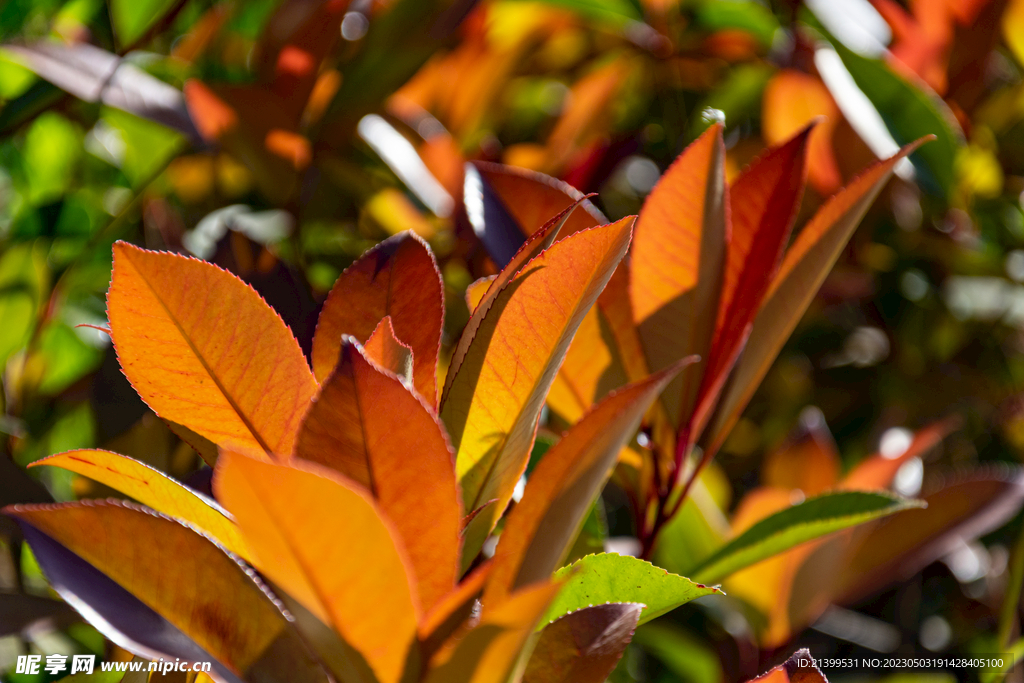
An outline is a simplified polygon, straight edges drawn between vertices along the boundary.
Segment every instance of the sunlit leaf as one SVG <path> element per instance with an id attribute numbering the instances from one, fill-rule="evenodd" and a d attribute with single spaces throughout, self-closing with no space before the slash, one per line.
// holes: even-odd
<path id="1" fill-rule="evenodd" d="M 715 331 L 691 429 L 690 440 L 695 440 L 703 430 L 737 357 L 746 342 L 759 307 L 778 269 L 801 200 L 805 176 L 805 152 L 810 129 L 806 129 L 784 145 L 769 151 L 752 163 L 729 188 L 731 230 Z"/>
<path id="2" fill-rule="evenodd" d="M 854 80 L 878 111 L 897 144 L 908 145 L 923 136 L 936 135 L 936 141 L 915 151 L 910 157 L 920 172 L 920 181 L 924 187 L 947 197 L 954 187 L 953 169 L 957 150 L 963 143 L 963 133 L 953 114 L 942 100 L 921 82 L 912 83 L 893 71 L 891 67 L 883 62 L 858 55 L 837 41 L 834 46 Z"/>
<path id="3" fill-rule="evenodd" d="M 722 397 L 708 435 L 712 451 L 721 445 L 805 311 L 861 219 L 891 175 L 897 162 L 923 141 L 919 141 L 903 149 L 898 155 L 871 167 L 826 203 L 800 232 L 787 252 L 778 274 L 774 279 L 755 319 L 746 348 L 733 373 L 733 377 Z"/>
<path id="4" fill-rule="evenodd" d="M 542 403 L 575 331 L 626 250 L 631 235 L 632 217 L 609 225 L 578 232 L 558 242 L 528 263 L 503 289 L 495 299 L 470 345 L 466 356 L 440 409 L 457 453 L 456 465 L 466 510 L 473 510 L 493 498 L 499 503 L 482 514 L 491 528 L 510 501 L 514 486 L 526 467 Z M 473 556 L 484 538 L 467 539 L 466 555 Z"/>
<path id="5" fill-rule="evenodd" d="M 367 358 L 377 364 L 383 369 L 396 375 L 406 383 L 411 385 L 413 380 L 413 353 L 411 348 L 396 338 L 390 316 L 385 316 L 367 340 L 364 346 L 364 352 Z"/>
<path id="6" fill-rule="evenodd" d="M 659 370 L 693 353 L 707 360 L 726 260 L 728 195 L 724 175 L 724 148 L 721 125 L 714 125 L 684 151 L 666 172 L 648 197 L 638 218 L 632 251 L 629 290 L 633 313 L 650 368 Z M 692 409 L 704 364 L 684 372 L 662 398 L 673 422 Z"/>
<path id="7" fill-rule="evenodd" d="M 692 574 L 709 583 L 714 583 L 739 570 L 804 542 L 856 525 L 905 510 L 923 507 L 921 503 L 907 500 L 886 494 L 848 491 L 821 495 L 784 509 L 755 524 L 692 570 Z"/>
<path id="8" fill-rule="evenodd" d="M 366 661 L 351 663 L 354 670 L 368 666 L 381 683 L 395 683 L 400 679 L 416 637 L 419 608 L 413 578 L 401 551 L 399 538 L 367 495 L 329 470 L 311 465 L 303 467 L 270 463 L 222 450 L 214 480 L 214 491 L 236 519 L 252 551 L 255 566 L 325 622 L 330 624 Z"/>
<path id="9" fill-rule="evenodd" d="M 209 501 L 161 472 L 141 462 L 119 454 L 101 450 L 75 450 L 51 456 L 32 463 L 31 467 L 44 465 L 58 467 L 90 478 L 113 488 L 159 512 L 180 519 L 210 535 L 227 549 L 245 558 L 249 558 L 249 551 L 236 525 Z"/>
<path id="10" fill-rule="evenodd" d="M 295 457 L 325 465 L 366 488 L 376 499 L 382 511 L 394 525 L 407 550 L 424 610 L 429 610 L 454 587 L 459 561 L 459 537 L 462 512 L 456 483 L 453 452 L 441 425 L 430 407 L 395 376 L 371 362 L 349 336 L 343 341 L 338 365 L 324 383 L 299 432 Z"/>
<path id="11" fill-rule="evenodd" d="M 493 278 L 479 280 L 473 284 L 480 288 L 487 281 L 487 288 L 482 294 L 478 292 L 471 295 L 471 291 L 467 288 L 467 297 L 480 297 L 473 303 L 471 317 L 464 328 L 457 345 L 452 354 L 445 383 L 445 395 L 448 392 L 484 319 L 497 297 L 512 278 L 530 261 L 551 245 L 559 236 L 562 229 L 571 217 L 577 205 L 586 200 L 580 198 L 552 217 L 542 226 L 528 237 L 516 242 L 516 247 L 512 255 L 505 260 L 499 274 Z"/>
<path id="12" fill-rule="evenodd" d="M 316 382 L 294 337 L 278 316 L 251 287 L 233 275 L 213 265 L 177 255 L 146 251 L 121 242 L 114 245 L 113 277 L 108 296 L 108 312 L 112 336 L 123 371 L 143 399 L 159 416 L 184 425 L 215 443 L 235 445 L 283 455 L 291 453 L 299 424 L 316 390 Z"/>
<path id="13" fill-rule="evenodd" d="M 560 588 L 558 582 L 545 582 L 524 589 L 510 596 L 506 600 L 485 609 L 478 624 L 466 633 L 459 633 L 448 640 L 430 662 L 430 669 L 425 678 L 425 683 L 448 683 L 452 681 L 464 681 L 468 683 L 505 683 L 519 655 L 521 649 L 534 630 L 543 612 Z"/>
<path id="14" fill-rule="evenodd" d="M 413 349 L 415 388 L 431 406 L 436 402 L 436 368 L 443 318 L 443 285 L 432 254 L 424 242 L 412 233 L 404 233 L 380 243 L 343 272 L 329 294 L 321 313 L 313 343 L 312 362 L 314 374 L 322 382 L 337 364 L 343 334 L 351 335 L 361 343 L 366 341 L 383 317 L 390 316 L 396 338 Z"/>
<path id="15" fill-rule="evenodd" d="M 555 578 L 565 580 L 565 586 L 546 612 L 542 623 L 546 624 L 566 614 L 587 607 L 608 602 L 627 601 L 646 605 L 638 623 L 643 624 L 696 598 L 721 592 L 717 588 L 704 586 L 633 557 L 606 553 L 588 556 L 555 572 Z"/>
<path id="16" fill-rule="evenodd" d="M 326 681 L 326 677 L 307 652 L 292 627 L 264 591 L 242 567 L 206 538 L 177 522 L 124 503 L 92 502 L 45 506 L 16 506 L 5 509 L 24 524 L 32 547 L 58 542 L 107 576 L 190 637 L 213 658 L 246 680 L 259 679 L 261 669 L 273 680 L 284 680 L 280 667 L 295 667 L 287 673 L 293 680 Z M 56 587 L 65 583 L 59 573 L 49 577 Z"/>
<path id="17" fill-rule="evenodd" d="M 622 448 L 633 435 L 648 407 L 685 363 L 680 362 L 640 382 L 614 392 L 586 415 L 562 436 L 561 440 L 548 450 L 531 474 L 523 497 L 510 516 L 501 535 L 493 561 L 494 565 L 484 596 L 484 603 L 498 599 L 517 589 L 548 577 L 563 562 L 595 498 L 599 495 Z"/>
<path id="18" fill-rule="evenodd" d="M 604 683 L 630 641 L 644 605 L 632 603 L 610 603 L 586 608 L 561 617 L 544 628 L 541 632 L 525 672 L 523 683 Z"/>
<path id="19" fill-rule="evenodd" d="M 815 128 L 811 134 L 808 146 L 808 174 L 810 182 L 818 193 L 827 196 L 839 189 L 842 179 L 832 146 L 833 132 L 841 117 L 838 107 L 823 82 L 815 76 L 791 69 L 784 69 L 774 76 L 765 89 L 762 102 L 762 132 L 768 145 L 779 145 L 819 117 L 826 117 Z"/>

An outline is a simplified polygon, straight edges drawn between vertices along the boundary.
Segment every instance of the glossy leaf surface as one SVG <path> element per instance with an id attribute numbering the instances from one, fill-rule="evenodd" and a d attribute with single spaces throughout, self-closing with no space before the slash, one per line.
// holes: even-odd
<path id="1" fill-rule="evenodd" d="M 177 522 L 126 504 L 92 502 L 45 506 L 16 506 L 6 511 L 60 543 L 119 584 L 188 635 L 205 651 L 245 678 L 255 675 L 263 657 L 272 657 L 276 648 L 301 654 L 304 648 L 283 615 L 245 570 L 204 537 Z M 314 673 L 317 667 L 307 655 L 292 659 L 294 665 L 302 664 L 293 675 L 309 680 L 323 680 L 322 672 Z M 142 553 L 136 545 L 124 543 L 125 539 L 152 539 Z"/>
<path id="2" fill-rule="evenodd" d="M 637 625 L 643 605 L 632 603 L 610 603 L 586 608 L 566 615 L 551 623 L 542 630 L 525 672 L 523 683 L 604 683 L 629 643 Z"/>
<path id="3" fill-rule="evenodd" d="M 349 337 L 342 342 L 340 363 L 325 381 L 302 427 L 296 446 L 296 457 L 320 464 L 367 488 L 400 535 L 415 573 L 423 609 L 428 610 L 454 587 L 459 562 L 461 510 L 454 468 L 454 455 L 443 429 L 430 407 L 395 375 L 375 365 Z"/>
<path id="4" fill-rule="evenodd" d="M 708 583 L 715 583 L 734 572 L 802 543 L 837 531 L 904 510 L 922 507 L 920 503 L 885 494 L 848 491 L 822 495 L 784 509 L 755 524 L 690 572 Z"/>
<path id="5" fill-rule="evenodd" d="M 638 622 L 643 624 L 696 598 L 720 592 L 717 588 L 701 585 L 636 558 L 609 553 L 586 556 L 575 563 L 556 572 L 555 578 L 565 580 L 565 586 L 545 614 L 543 623 L 547 624 L 562 616 L 586 607 L 607 602 L 626 601 L 646 605 Z"/>
<path id="6" fill-rule="evenodd" d="M 499 499 L 496 507 L 483 511 L 491 528 L 508 504 L 515 484 L 526 466 L 542 402 L 577 328 L 627 249 L 633 219 L 628 218 L 616 223 L 579 232 L 558 242 L 530 262 L 499 294 L 478 330 L 440 411 L 455 448 L 457 472 L 463 493 L 464 509 L 471 510 L 492 499 Z M 482 543 L 483 538 L 467 541 Z"/>
<path id="7" fill-rule="evenodd" d="M 238 528 L 215 504 L 159 471 L 141 462 L 119 454 L 101 450 L 77 450 L 54 455 L 35 462 L 32 467 L 45 465 L 61 468 L 90 478 L 117 490 L 160 513 L 183 520 L 210 535 L 227 549 L 247 559 L 250 554 Z"/>
<path id="8" fill-rule="evenodd" d="M 713 125 L 684 151 L 662 177 L 646 200 L 637 222 L 631 256 L 633 267 L 630 272 L 629 292 L 633 313 L 650 367 L 659 370 L 692 353 L 707 359 L 725 264 L 728 235 L 728 198 L 724 167 L 725 152 L 721 126 Z M 699 383 L 699 367 L 686 372 L 679 383 L 665 395 L 666 407 L 674 420 L 682 410 L 691 408 Z"/>
<path id="9" fill-rule="evenodd" d="M 219 459 L 214 482 L 214 491 L 236 519 L 250 545 L 256 567 L 334 629 L 363 657 L 381 683 L 394 683 L 400 679 L 415 638 L 419 612 L 415 588 L 396 534 L 368 496 L 327 469 L 312 470 L 260 461 L 224 450 Z"/>
<path id="10" fill-rule="evenodd" d="M 561 440 L 548 450 L 531 475 L 522 499 L 510 515 L 500 538 L 494 559 L 494 565 L 484 598 L 485 602 L 497 599 L 521 587 L 546 578 L 563 562 L 591 506 L 603 487 L 625 443 L 632 438 L 643 415 L 668 382 L 678 373 L 683 364 L 677 364 L 638 383 L 625 387 L 606 398 L 562 436 Z"/>
<path id="11" fill-rule="evenodd" d="M 317 380 L 324 381 L 338 362 L 342 334 L 352 335 L 361 343 L 367 340 L 383 317 L 390 316 L 396 338 L 413 349 L 414 361 L 414 387 L 432 406 L 436 400 L 436 365 L 443 319 L 443 288 L 434 258 L 425 243 L 413 233 L 403 233 L 378 244 L 345 270 L 334 285 L 321 312 L 313 342 L 312 364 Z"/>
<path id="12" fill-rule="evenodd" d="M 722 397 L 709 434 L 712 452 L 722 443 L 807 308 L 861 219 L 890 178 L 897 163 L 924 141 L 919 140 L 903 149 L 900 153 L 871 167 L 823 205 L 793 241 L 754 321 L 747 346 L 734 371 L 734 376 Z"/>
<path id="13" fill-rule="evenodd" d="M 229 444 L 279 454 L 291 453 L 297 429 L 317 386 L 296 340 L 278 316 L 252 288 L 233 275 L 213 265 L 177 255 L 146 251 L 121 242 L 114 245 L 114 270 L 107 303 L 111 334 L 123 372 L 148 405 L 160 416 L 183 425 L 218 444 Z"/>

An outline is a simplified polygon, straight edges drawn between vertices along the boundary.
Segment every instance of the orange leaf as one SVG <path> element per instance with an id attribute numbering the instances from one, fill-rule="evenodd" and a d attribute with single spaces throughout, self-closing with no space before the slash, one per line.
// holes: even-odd
<path id="1" fill-rule="evenodd" d="M 459 563 L 459 539 L 462 512 L 455 478 L 454 457 L 448 440 L 432 409 L 397 377 L 374 364 L 350 338 L 344 338 L 339 365 L 325 381 L 304 422 L 297 440 L 295 456 L 327 466 L 370 490 L 404 542 L 416 578 L 423 607 L 428 610 L 454 587 Z"/>
<path id="2" fill-rule="evenodd" d="M 896 156 L 872 166 L 822 206 L 811 220 L 799 233 L 788 250 L 778 274 L 772 282 L 757 314 L 745 352 L 737 364 L 729 387 L 722 397 L 707 439 L 712 453 L 719 449 L 785 342 L 794 329 L 861 219 L 891 175 L 897 162 L 924 141 L 920 140 L 902 149 Z"/>
<path id="3" fill-rule="evenodd" d="M 819 117 L 826 117 L 812 131 L 808 145 L 808 174 L 810 182 L 819 194 L 827 196 L 839 189 L 842 179 L 832 148 L 832 135 L 840 117 L 839 109 L 825 85 L 819 78 L 802 72 L 787 69 L 779 71 L 767 84 L 762 100 L 762 132 L 768 144 L 773 146 L 781 144 Z"/>
<path id="4" fill-rule="evenodd" d="M 627 218 L 612 224 L 578 232 L 558 242 L 529 262 L 498 294 L 469 345 L 468 352 L 440 409 L 457 454 L 456 468 L 463 491 L 464 509 L 474 510 L 484 502 L 497 498 L 498 503 L 480 514 L 491 529 L 510 501 L 512 492 L 527 463 L 543 401 L 576 330 L 628 247 L 633 219 Z M 475 556 L 484 538 L 466 538 L 467 554 Z"/>
<path id="5" fill-rule="evenodd" d="M 111 335 L 123 372 L 146 403 L 161 417 L 185 426 L 213 442 L 286 455 L 292 451 L 297 428 L 317 387 L 298 343 L 279 317 L 252 288 L 235 276 L 211 264 L 173 254 L 149 252 L 119 241 L 114 246 L 113 276 L 107 299 Z"/>
<path id="6" fill-rule="evenodd" d="M 523 648 L 546 609 L 561 587 L 559 583 L 546 582 L 520 590 L 501 603 L 489 606 L 483 613 L 480 623 L 466 633 L 458 633 L 448 640 L 431 662 L 425 683 L 504 683 L 508 678 Z"/>
<path id="7" fill-rule="evenodd" d="M 44 465 L 58 467 L 90 478 L 117 490 L 159 512 L 179 519 L 207 533 L 227 549 L 245 558 L 251 556 L 237 525 L 208 500 L 154 468 L 126 456 L 102 450 L 74 450 L 47 457 L 30 464 L 29 468 Z"/>
<path id="8" fill-rule="evenodd" d="M 235 517 L 253 551 L 255 566 L 322 620 L 332 625 L 342 638 L 363 656 L 380 683 L 397 683 L 401 677 L 411 648 L 415 646 L 419 611 L 416 590 L 397 535 L 369 497 L 331 471 L 313 466 L 302 467 L 264 462 L 228 451 L 222 451 L 215 473 L 214 490 Z"/>
<path id="9" fill-rule="evenodd" d="M 575 207 L 586 200 L 581 197 L 550 219 L 538 230 L 530 235 L 516 251 L 497 276 L 492 279 L 486 291 L 473 307 L 473 312 L 463 331 L 451 358 L 444 388 L 444 396 L 450 390 L 451 385 L 484 318 L 499 294 L 513 277 L 531 260 L 551 245 L 574 212 Z M 483 278 L 476 283 L 483 283 Z M 467 297 L 471 293 L 467 289 Z"/>
<path id="10" fill-rule="evenodd" d="M 204 650 L 247 680 L 261 677 L 252 670 L 266 664 L 266 659 L 289 651 L 306 652 L 287 619 L 242 567 L 206 538 L 182 524 L 127 503 L 93 501 L 55 505 L 11 506 L 3 511 L 27 523 L 81 557 L 194 640 Z M 294 672 L 296 679 L 324 680 L 323 674 L 311 675 L 315 666 L 306 655 L 303 670 Z"/>
<path id="11" fill-rule="evenodd" d="M 545 174 L 512 166 L 486 162 L 472 162 L 477 169 L 527 236 L 534 234 L 552 218 L 577 202 L 581 203 L 582 210 L 571 213 L 561 233 L 563 237 L 582 230 L 606 223 L 607 219 L 580 191 L 568 184 Z"/>
<path id="12" fill-rule="evenodd" d="M 514 590 L 549 577 L 564 561 L 591 505 L 604 486 L 622 448 L 634 435 L 642 417 L 652 402 L 687 362 L 681 361 L 666 369 L 609 395 L 572 427 L 542 458 L 528 481 L 524 495 L 509 517 L 500 537 L 483 600 L 485 604 L 501 600 Z"/>
<path id="13" fill-rule="evenodd" d="M 782 146 L 771 150 L 751 164 L 730 187 L 730 210 L 732 226 L 715 332 L 696 410 L 691 422 L 690 439 L 695 441 L 706 425 L 712 409 L 733 366 L 747 339 L 759 307 L 776 273 L 800 203 L 804 182 L 805 151 L 810 128 Z"/>
<path id="14" fill-rule="evenodd" d="M 313 342 L 312 359 L 313 370 L 318 380 L 323 381 L 337 364 L 342 334 L 349 334 L 361 342 L 366 341 L 383 317 L 390 316 L 397 338 L 412 348 L 414 356 L 414 387 L 433 406 L 436 402 L 436 367 L 443 320 L 443 284 L 433 256 L 425 242 L 412 233 L 403 233 L 378 244 L 343 272 L 329 294 L 321 312 Z"/>
<path id="15" fill-rule="evenodd" d="M 918 430 L 906 450 L 894 456 L 889 457 L 880 453 L 869 457 L 856 465 L 839 484 L 841 488 L 853 490 L 867 490 L 889 487 L 902 465 L 913 458 L 922 456 L 940 443 L 946 436 L 959 427 L 960 419 L 955 415 Z"/>
<path id="16" fill-rule="evenodd" d="M 799 436 L 768 455 L 762 466 L 762 480 L 766 486 L 784 489 L 798 489 L 808 496 L 816 495 L 834 487 L 838 481 L 840 468 L 840 458 L 831 434 L 821 419 L 819 424 L 811 424 L 805 427 Z M 855 491 L 864 487 L 858 486 L 851 486 Z"/>
<path id="17" fill-rule="evenodd" d="M 633 312 L 650 368 L 659 370 L 691 354 L 708 357 L 726 256 L 729 197 L 724 174 L 724 148 L 721 125 L 715 124 L 685 150 L 665 173 L 645 202 L 637 222 L 636 236 L 631 255 L 630 294 Z M 663 399 L 673 422 L 690 414 L 699 385 L 700 372 L 694 367 L 671 385 Z"/>
<path id="18" fill-rule="evenodd" d="M 396 338 L 390 316 L 385 316 L 377 326 L 364 345 L 364 352 L 369 359 L 386 370 L 398 376 L 407 384 L 412 384 L 413 353 L 411 348 Z"/>
<path id="19" fill-rule="evenodd" d="M 485 582 L 493 565 L 488 561 L 477 567 L 451 591 L 447 594 L 428 612 L 424 616 L 420 624 L 420 633 L 424 652 L 429 656 L 460 627 L 470 618 L 474 607 L 483 590 Z"/>
<path id="20" fill-rule="evenodd" d="M 471 313 L 475 312 L 484 297 L 497 277 L 497 274 L 480 278 L 471 283 L 466 289 L 465 296 L 467 306 Z"/>

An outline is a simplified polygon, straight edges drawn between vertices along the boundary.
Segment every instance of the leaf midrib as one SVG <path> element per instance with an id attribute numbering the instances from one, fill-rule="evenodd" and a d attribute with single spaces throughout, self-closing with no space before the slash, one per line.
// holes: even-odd
<path id="1" fill-rule="evenodd" d="M 264 451 L 269 454 L 274 454 L 272 450 L 254 425 L 215 373 L 210 365 L 193 342 L 177 318 L 172 312 L 156 289 L 137 266 L 129 255 L 126 259 L 163 309 L 183 339 L 222 395 L 250 433 Z"/>

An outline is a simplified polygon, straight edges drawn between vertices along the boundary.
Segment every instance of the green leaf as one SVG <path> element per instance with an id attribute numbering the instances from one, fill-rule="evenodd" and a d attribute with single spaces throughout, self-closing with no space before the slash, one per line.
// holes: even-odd
<path id="1" fill-rule="evenodd" d="M 111 20 L 120 47 L 131 45 L 141 37 L 148 29 L 165 15 L 176 4 L 177 0 L 109 0 Z"/>
<path id="2" fill-rule="evenodd" d="M 749 0 L 715 0 L 702 3 L 697 12 L 697 21 L 703 28 L 713 31 L 728 29 L 739 29 L 751 34 L 764 46 L 770 46 L 776 32 L 780 27 L 775 15 L 762 3 Z"/>
<path id="3" fill-rule="evenodd" d="M 643 16 L 638 6 L 628 0 L 543 0 L 544 4 L 567 9 L 586 19 L 590 19 L 611 24 L 619 27 L 643 21 Z"/>
<path id="4" fill-rule="evenodd" d="M 608 553 L 587 556 L 555 573 L 555 578 L 565 580 L 565 584 L 541 621 L 545 625 L 564 615 L 586 607 L 611 602 L 634 602 L 646 605 L 638 623 L 643 624 L 696 598 L 722 592 L 718 589 L 701 585 L 636 558 Z"/>
<path id="5" fill-rule="evenodd" d="M 759 118 L 763 90 L 775 71 L 772 67 L 762 64 L 740 65 L 730 71 L 722 84 L 708 94 L 697 108 L 698 115 L 693 117 L 690 132 L 691 139 L 695 139 L 714 122 L 714 118 L 704 113 L 716 110 L 724 114 L 726 128 L 730 130 L 746 120 Z"/>
<path id="6" fill-rule="evenodd" d="M 923 90 L 927 86 L 913 84 L 896 73 L 883 61 L 866 58 L 853 52 L 837 41 L 833 41 L 834 46 L 855 82 L 875 107 L 898 145 L 903 146 L 931 133 L 937 137 L 936 141 L 922 147 L 909 156 L 919 173 L 919 180 L 924 188 L 933 193 L 949 196 L 954 184 L 954 163 L 957 150 L 963 143 L 963 133 L 947 105 L 936 94 Z"/>
<path id="7" fill-rule="evenodd" d="M 46 264 L 46 247 L 40 242 L 31 243 L 27 242 L 8 246 L 0 258 L 0 320 L 4 321 L 0 329 L 0 372 L 10 355 L 21 348 L 28 340 L 34 326 L 37 311 L 49 287 L 49 276 Z"/>
<path id="8" fill-rule="evenodd" d="M 170 158 L 183 149 L 185 138 L 179 133 L 165 126 L 117 109 L 108 108 L 103 111 L 103 120 L 113 128 L 119 132 L 124 143 L 124 155 L 120 166 L 133 187 L 138 187 L 140 183 L 148 181 L 154 173 L 164 166 Z"/>
<path id="9" fill-rule="evenodd" d="M 907 509 L 925 507 L 924 502 L 905 499 L 884 493 L 857 492 L 844 491 L 815 497 L 776 513 L 758 522 L 730 542 L 692 571 L 693 575 L 708 583 L 715 583 L 737 571 L 789 549 L 801 543 L 819 538 L 834 532 Z"/>
<path id="10" fill-rule="evenodd" d="M 27 132 L 23 152 L 26 174 L 30 187 L 29 198 L 36 205 L 46 204 L 55 200 L 68 190 L 73 179 L 82 148 L 81 134 L 75 125 L 57 113 L 47 112 L 37 118 Z"/>

